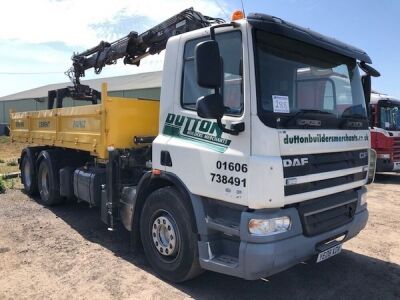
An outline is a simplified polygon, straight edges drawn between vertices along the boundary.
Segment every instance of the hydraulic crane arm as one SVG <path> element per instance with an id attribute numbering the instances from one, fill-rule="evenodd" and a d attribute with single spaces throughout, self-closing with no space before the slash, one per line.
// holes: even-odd
<path id="1" fill-rule="evenodd" d="M 123 58 L 124 63 L 139 66 L 141 59 L 149 55 L 157 54 L 166 48 L 167 41 L 170 37 L 201 28 L 225 22 L 221 19 L 208 17 L 203 15 L 192 8 L 183 11 L 154 27 L 140 34 L 133 31 L 126 36 L 111 43 L 103 41 L 98 45 L 81 53 L 74 54 L 72 58 L 73 64 L 71 68 L 66 72 L 76 88 L 80 85 L 80 78 L 85 76 L 85 71 L 94 67 L 95 74 L 99 74 L 105 65 L 115 64 L 117 60 Z"/>
<path id="2" fill-rule="evenodd" d="M 222 19 L 205 16 L 191 8 L 183 11 L 154 27 L 140 34 L 133 31 L 126 36 L 111 43 L 103 41 L 96 46 L 81 53 L 77 53 L 72 56 L 72 66 L 66 73 L 72 81 L 73 85 L 62 89 L 52 90 L 48 92 L 48 109 L 53 108 L 55 101 L 57 109 L 62 107 L 63 100 L 66 96 L 75 99 L 89 101 L 95 104 L 99 100 L 101 96 L 100 92 L 80 83 L 80 78 L 85 76 L 85 71 L 94 67 L 95 74 L 99 74 L 104 66 L 114 64 L 120 59 L 123 58 L 124 63 L 139 66 L 141 59 L 149 55 L 157 54 L 166 48 L 167 41 L 170 37 L 216 24 L 225 23 Z"/>

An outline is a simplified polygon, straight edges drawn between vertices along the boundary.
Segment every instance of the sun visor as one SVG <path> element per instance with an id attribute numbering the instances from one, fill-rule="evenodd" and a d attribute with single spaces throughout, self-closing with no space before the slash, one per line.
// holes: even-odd
<path id="1" fill-rule="evenodd" d="M 368 63 L 372 63 L 371 59 L 366 52 L 362 50 L 349 45 L 332 38 L 320 34 L 316 32 L 285 21 L 279 18 L 264 14 L 256 13 L 250 13 L 247 18 L 248 22 L 255 28 L 271 33 L 284 36 L 304 42 L 324 49 Z"/>

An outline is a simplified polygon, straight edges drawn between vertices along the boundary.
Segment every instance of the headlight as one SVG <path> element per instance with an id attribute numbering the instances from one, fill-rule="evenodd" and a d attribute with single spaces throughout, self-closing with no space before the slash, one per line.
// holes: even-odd
<path id="1" fill-rule="evenodd" d="M 376 166 L 377 155 L 375 150 L 371 149 L 369 149 L 369 162 L 368 173 L 368 177 L 367 184 L 369 184 L 373 182 L 374 181 Z"/>
<path id="2" fill-rule="evenodd" d="M 360 202 L 360 206 L 362 206 L 366 204 L 367 200 L 367 193 L 363 193 L 361 196 Z"/>
<path id="3" fill-rule="evenodd" d="M 382 159 L 390 159 L 391 157 L 392 156 L 388 153 L 380 153 L 382 154 L 377 154 L 377 158 Z"/>
<path id="4" fill-rule="evenodd" d="M 269 219 L 251 219 L 248 225 L 249 231 L 252 235 L 261 236 L 265 236 L 272 235 L 285 232 L 290 230 L 291 224 L 291 219 L 286 216 L 282 217 Z"/>

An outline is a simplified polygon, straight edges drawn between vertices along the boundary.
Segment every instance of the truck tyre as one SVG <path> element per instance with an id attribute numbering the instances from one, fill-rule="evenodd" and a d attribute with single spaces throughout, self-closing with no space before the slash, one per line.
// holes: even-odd
<path id="1" fill-rule="evenodd" d="M 141 238 L 146 257 L 153 268 L 161 277 L 169 281 L 177 283 L 191 279 L 201 273 L 198 255 L 197 237 L 193 223 L 191 222 L 192 216 L 191 209 L 183 199 L 181 194 L 174 187 L 164 187 L 150 194 L 146 200 L 143 208 L 140 220 L 140 228 Z"/>
<path id="2" fill-rule="evenodd" d="M 59 171 L 56 160 L 57 156 L 55 151 L 48 150 L 42 152 L 41 156 L 43 157 L 40 162 L 37 177 L 38 184 L 38 188 L 42 204 L 46 206 L 50 206 L 55 205 L 61 203 L 63 199 L 60 195 L 59 175 Z"/>
<path id="3" fill-rule="evenodd" d="M 28 149 L 27 148 L 22 158 L 21 165 L 20 163 L 21 176 L 21 180 L 24 187 L 24 191 L 27 195 L 32 196 L 37 195 L 38 191 L 36 171 L 35 166 L 35 162 L 36 158 L 34 157 L 34 153 Z"/>

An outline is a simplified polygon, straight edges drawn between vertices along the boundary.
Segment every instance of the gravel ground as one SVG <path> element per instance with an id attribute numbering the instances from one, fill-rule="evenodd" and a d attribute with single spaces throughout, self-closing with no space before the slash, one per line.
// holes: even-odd
<path id="1" fill-rule="evenodd" d="M 343 253 L 321 264 L 305 263 L 271 277 L 267 280 L 247 281 L 210 272 L 206 272 L 198 278 L 184 284 L 174 285 L 158 279 L 147 264 L 143 254 L 133 258 L 128 249 L 128 234 L 122 229 L 112 233 L 101 223 L 97 211 L 82 204 L 70 204 L 52 208 L 44 208 L 18 190 L 8 190 L 6 194 L 0 196 L 0 299 L 168 299 L 198 298 L 203 299 L 227 298 L 234 299 L 266 299 L 400 299 L 400 175 L 379 175 L 375 184 L 369 187 L 369 202 L 370 218 L 366 229 L 357 237 L 345 244 Z"/>

